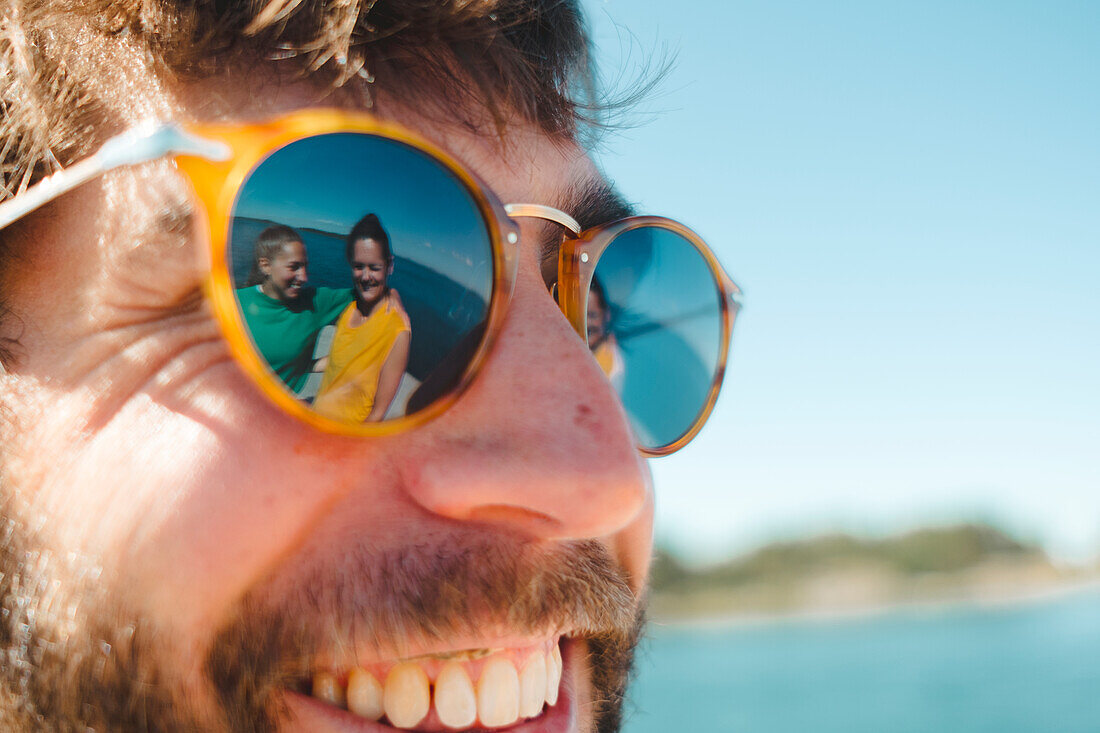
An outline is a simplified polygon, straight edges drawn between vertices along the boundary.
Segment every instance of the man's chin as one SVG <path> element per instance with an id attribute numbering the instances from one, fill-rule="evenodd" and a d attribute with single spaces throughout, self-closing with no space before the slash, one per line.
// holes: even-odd
<path id="1" fill-rule="evenodd" d="M 460 661 L 475 692 L 489 663 L 507 658 L 514 675 L 526 681 L 532 659 L 547 664 L 546 695 L 539 706 L 513 718 L 487 716 L 494 726 L 485 725 L 479 700 L 476 725 L 443 726 L 437 709 L 406 724 L 405 730 L 507 730 L 519 733 L 612 732 L 619 729 L 621 704 L 642 622 L 641 612 L 625 578 L 601 546 L 588 542 L 533 554 L 506 543 L 464 548 L 452 542 L 432 549 L 429 563 L 412 563 L 409 549 L 388 555 L 350 553 L 325 560 L 312 572 L 290 574 L 286 583 L 263 584 L 245 598 L 229 622 L 209 640 L 185 640 L 156 625 L 120 590 L 125 586 L 86 567 L 61 565 L 57 554 L 33 549 L 29 538 L 13 536 L 0 545 L 0 583 L 5 614 L 1 625 L 6 664 L 0 665 L 0 729 L 7 731 L 84 730 L 209 731 L 271 731 L 278 730 L 393 731 L 386 715 L 373 722 L 315 698 L 301 683 L 322 668 L 345 673 L 358 662 L 374 669 L 381 685 L 396 664 L 416 662 L 434 684 L 448 662 Z M 440 577 L 463 579 L 464 594 L 442 597 L 435 591 Z M 548 694 L 555 649 L 562 657 L 557 695 Z M 184 653 L 196 643 L 203 661 Z M 398 572 L 407 585 L 389 582 Z M 100 580 L 91 587 L 78 578 Z M 497 681 L 493 695 L 508 684 Z"/>
<path id="2" fill-rule="evenodd" d="M 219 688 L 202 679 L 197 688 L 181 683 L 170 662 L 179 657 L 153 641 L 163 637 L 133 623 L 119 623 L 116 627 L 84 630 L 69 637 L 67 645 L 37 656 L 33 670 L 16 683 L 16 669 L 6 670 L 0 728 L 6 731 L 85 730 L 208 731 L 306 731 L 360 733 L 391 733 L 395 730 L 446 731 L 507 731 L 511 733 L 613 733 L 620 728 L 622 700 L 630 672 L 635 638 L 561 640 L 561 675 L 555 700 L 546 699 L 538 713 L 516 716 L 514 722 L 488 726 L 479 717 L 467 726 L 444 726 L 436 704 L 421 720 L 398 729 L 384 713 L 376 721 L 350 712 L 345 701 L 338 706 L 319 698 L 289 677 L 282 684 L 265 688 L 262 680 L 242 677 L 232 690 Z M 31 637 L 28 644 L 41 650 L 55 645 Z M 113 613 L 106 618 L 122 619 Z"/>

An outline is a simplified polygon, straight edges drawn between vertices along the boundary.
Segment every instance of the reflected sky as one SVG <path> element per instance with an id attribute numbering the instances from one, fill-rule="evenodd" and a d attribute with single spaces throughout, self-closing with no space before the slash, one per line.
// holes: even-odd
<path id="1" fill-rule="evenodd" d="M 651 72 L 670 56 L 676 64 L 660 86 L 599 149 L 601 166 L 639 210 L 679 218 L 702 235 L 746 293 L 746 307 L 737 324 L 725 389 L 710 423 L 685 451 L 652 463 L 657 489 L 657 532 L 700 559 L 746 549 L 763 541 L 834 529 L 878 532 L 961 519 L 989 519 L 1041 540 L 1062 559 L 1094 558 L 1100 545 L 1100 287 L 1100 136 L 1095 132 L 1100 115 L 1100 2 L 826 3 L 798 0 L 684 3 L 674 9 L 656 0 L 583 0 L 594 34 L 596 62 L 621 92 L 646 65 Z"/>
<path id="2" fill-rule="evenodd" d="M 337 133 L 299 140 L 270 154 L 245 181 L 233 212 L 227 257 L 238 288 L 253 264 L 257 236 L 272 223 L 294 227 L 308 250 L 310 286 L 347 289 L 350 299 L 351 273 L 345 254 L 345 236 L 369 212 L 377 215 L 389 237 L 394 263 L 387 284 L 399 293 L 413 331 L 407 372 L 420 381 L 430 376 L 486 317 L 493 283 L 492 249 L 486 225 L 471 194 L 457 178 L 430 157 L 398 141 L 359 133 Z"/>
<path id="3" fill-rule="evenodd" d="M 717 363 L 721 325 L 720 306 L 715 281 L 707 263 L 691 243 L 669 230 L 645 227 L 631 230 L 616 238 L 600 258 L 595 273 L 610 306 L 610 329 L 614 332 L 625 363 L 621 394 L 636 433 L 643 444 L 653 447 L 673 442 L 688 430 L 705 403 Z"/>
<path id="4" fill-rule="evenodd" d="M 238 217 L 279 222 L 297 229 L 310 228 L 345 235 L 364 214 L 377 213 L 390 237 L 396 255 L 415 260 L 458 281 L 462 286 L 482 292 L 492 265 L 485 224 L 472 197 L 452 174 L 427 156 L 397 141 L 356 133 L 337 133 L 297 141 L 273 153 L 253 172 L 242 190 L 233 214 Z"/>

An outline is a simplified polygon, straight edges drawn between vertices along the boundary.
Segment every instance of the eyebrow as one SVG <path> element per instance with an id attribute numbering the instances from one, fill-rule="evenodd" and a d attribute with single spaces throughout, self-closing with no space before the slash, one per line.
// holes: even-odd
<path id="1" fill-rule="evenodd" d="M 556 203 L 556 207 L 572 216 L 580 225 L 582 231 L 634 215 L 634 208 L 610 182 L 601 177 L 593 177 L 572 185 L 565 191 Z M 555 227 L 547 227 L 539 243 L 539 253 L 540 263 L 556 260 L 561 242 L 561 230 Z"/>

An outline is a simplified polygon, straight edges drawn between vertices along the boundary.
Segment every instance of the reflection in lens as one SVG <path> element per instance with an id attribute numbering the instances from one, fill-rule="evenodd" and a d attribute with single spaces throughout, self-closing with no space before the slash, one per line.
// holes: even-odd
<path id="1" fill-rule="evenodd" d="M 368 214 L 353 227 L 347 238 L 346 255 L 351 271 L 354 301 L 347 306 L 337 320 L 323 376 L 313 403 L 318 413 L 330 418 L 353 423 L 376 422 L 382 419 L 392 403 L 407 365 L 411 326 L 398 293 L 388 287 L 387 282 L 393 268 L 393 256 L 387 235 L 376 215 Z"/>
<path id="2" fill-rule="evenodd" d="M 707 261 L 689 240 L 669 229 L 647 226 L 628 230 L 614 239 L 598 261 L 588 299 L 588 340 L 594 356 L 619 393 L 640 445 L 652 449 L 669 445 L 687 433 L 705 406 L 718 365 L 722 330 L 721 294 Z"/>
<path id="3" fill-rule="evenodd" d="M 356 424 L 398 417 L 431 404 L 434 398 L 450 391 L 462 376 L 475 350 L 468 347 L 472 334 L 483 334 L 494 277 L 489 231 L 474 199 L 464 184 L 438 161 L 396 140 L 359 133 L 337 133 L 298 140 L 270 154 L 245 180 L 232 213 L 227 258 L 244 326 L 258 354 L 271 369 L 274 382 L 325 417 Z M 422 385 L 431 385 L 431 398 L 418 394 Z"/>
<path id="4" fill-rule="evenodd" d="M 586 316 L 587 340 L 589 347 L 601 368 L 616 389 L 621 393 L 625 371 L 625 367 L 617 336 L 611 328 L 611 312 L 605 292 L 598 277 L 594 277 L 590 289 Z"/>

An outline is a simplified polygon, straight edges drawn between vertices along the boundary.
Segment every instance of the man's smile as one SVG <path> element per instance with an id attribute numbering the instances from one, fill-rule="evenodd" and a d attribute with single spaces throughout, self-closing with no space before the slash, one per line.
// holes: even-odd
<path id="1" fill-rule="evenodd" d="M 299 691 L 290 691 L 286 698 L 295 723 L 313 729 L 317 717 L 336 725 L 335 730 L 388 731 L 396 728 L 425 731 L 502 729 L 521 731 L 568 731 L 575 716 L 568 691 L 573 688 L 568 669 L 563 669 L 562 645 L 570 644 L 556 636 L 537 643 L 505 647 L 461 649 L 340 668 L 318 669 Z"/>
<path id="2" fill-rule="evenodd" d="M 308 559 L 257 585 L 240 603 L 232 621 L 220 631 L 207 655 L 206 670 L 228 713 L 240 708 L 266 711 L 272 729 L 283 731 L 467 731 L 496 730 L 573 733 L 592 704 L 593 680 L 601 679 L 611 695 L 625 677 L 640 624 L 638 602 L 622 570 L 601 544 L 592 541 L 562 543 L 550 547 L 498 536 L 479 537 L 467 530 L 459 534 L 440 534 L 414 551 L 403 548 L 393 553 L 359 547 L 331 556 L 328 545 L 303 551 Z M 341 548 L 355 545 L 338 539 L 341 531 L 334 525 L 327 536 Z M 451 592 L 439 586 L 444 577 Z"/>

